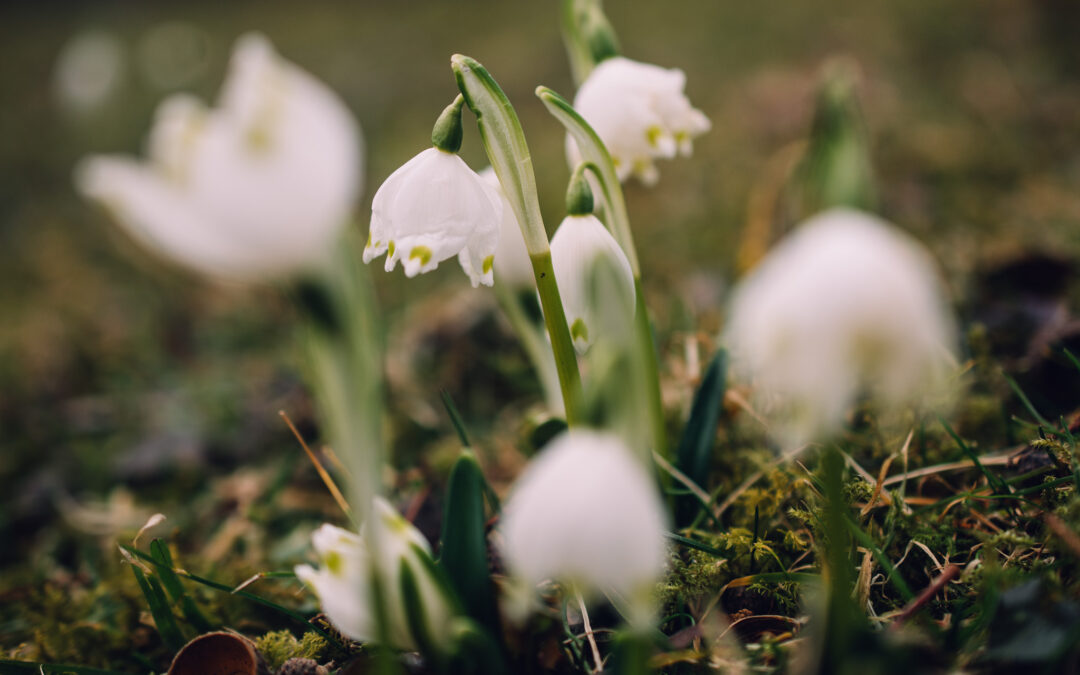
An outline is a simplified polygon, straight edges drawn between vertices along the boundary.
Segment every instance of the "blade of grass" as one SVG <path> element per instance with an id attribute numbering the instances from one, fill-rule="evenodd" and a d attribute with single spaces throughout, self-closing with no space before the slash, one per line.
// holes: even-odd
<path id="1" fill-rule="evenodd" d="M 178 604 L 186 621 L 200 634 L 212 631 L 214 627 L 201 611 L 192 598 L 188 595 L 179 578 L 173 570 L 174 565 L 167 545 L 160 539 L 153 539 L 150 546 L 150 553 L 160 564 L 156 569 L 157 575 L 168 594 L 171 598 L 174 606 Z"/>
<path id="2" fill-rule="evenodd" d="M 278 612 L 303 624 L 340 648 L 345 649 L 345 645 L 333 635 L 299 613 L 288 608 L 249 592 L 241 590 L 236 590 L 232 587 L 191 573 L 181 569 L 174 568 L 173 571 L 178 575 L 212 589 L 238 596 L 255 602 Z M 147 554 L 131 547 L 121 544 L 120 547 L 132 555 L 156 567 L 161 567 L 161 564 Z M 283 573 L 266 573 L 270 575 L 280 575 Z"/>
<path id="3" fill-rule="evenodd" d="M 466 448 L 471 447 L 465 425 L 452 399 L 446 390 L 441 390 L 440 393 L 443 404 L 458 435 L 462 444 Z"/>
<path id="4" fill-rule="evenodd" d="M 957 444 L 961 450 L 972 462 L 979 471 L 982 472 L 996 492 L 1000 494 L 1008 494 L 1010 490 L 1007 484 L 999 477 L 991 472 L 983 465 L 978 456 L 963 440 L 953 429 L 944 418 L 939 415 L 938 418 L 944 428 Z"/>
<path id="5" fill-rule="evenodd" d="M 1004 378 L 1020 399 L 1025 408 L 1029 411 L 1039 424 L 1047 428 L 1052 428 L 1053 425 L 1040 414 L 1035 408 L 1029 399 L 1016 382 L 1011 376 L 1003 374 Z"/>
<path id="6" fill-rule="evenodd" d="M 179 651 L 186 642 L 182 633 L 177 625 L 163 590 L 156 577 L 148 576 L 136 565 L 132 565 L 132 569 L 141 590 L 146 600 L 158 632 L 166 646 L 173 652 Z"/>
<path id="7" fill-rule="evenodd" d="M 727 356 L 725 350 L 719 350 L 712 359 L 701 383 L 694 395 L 690 415 L 677 449 L 675 467 L 695 486 L 704 485 L 707 481 L 712 459 L 712 453 L 726 388 Z M 676 524 L 681 527 L 688 525 L 702 508 L 707 508 L 708 497 L 697 500 L 686 498 L 676 500 L 675 511 Z"/>

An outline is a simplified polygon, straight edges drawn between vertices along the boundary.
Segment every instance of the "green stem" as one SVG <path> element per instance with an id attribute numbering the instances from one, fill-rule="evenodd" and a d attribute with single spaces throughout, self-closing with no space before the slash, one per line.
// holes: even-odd
<path id="1" fill-rule="evenodd" d="M 544 317 L 552 344 L 552 349 L 559 378 L 568 425 L 573 426 L 577 421 L 581 400 L 581 383 L 576 354 L 567 326 L 567 322 L 555 279 L 550 250 L 537 255 L 530 254 Z"/>
<path id="2" fill-rule="evenodd" d="M 574 84 L 578 86 L 586 79 L 595 65 L 592 59 L 589 47 L 581 32 L 581 26 L 578 17 L 581 0 L 563 0 L 561 4 L 561 23 L 563 39 L 569 61 Z"/>
<path id="3" fill-rule="evenodd" d="M 852 637 L 856 629 L 857 617 L 850 594 L 852 585 L 851 573 L 850 540 L 847 523 L 848 507 L 843 495 L 843 478 L 844 460 L 838 448 L 829 443 L 824 449 L 821 459 L 823 477 L 825 547 L 824 565 L 828 586 L 828 600 L 826 641 L 822 672 L 828 672 L 845 661 Z"/>
<path id="4" fill-rule="evenodd" d="M 574 350 L 561 299 L 553 271 L 547 234 L 540 212 L 533 167 L 527 143 L 517 115 L 505 94 L 491 75 L 480 63 L 467 56 L 456 54 L 450 59 L 457 83 L 466 103 L 476 116 L 478 128 L 488 157 L 519 223 L 532 262 L 546 325 L 551 341 L 565 406 L 567 423 L 572 425 L 576 419 L 581 398 L 581 384 Z"/>
<path id="5" fill-rule="evenodd" d="M 659 376 L 659 366 L 656 346 L 639 276 L 635 278 L 636 307 L 635 314 L 635 346 L 641 366 L 641 374 L 648 402 L 648 408 L 653 450 L 661 456 L 668 458 L 667 436 Z"/>

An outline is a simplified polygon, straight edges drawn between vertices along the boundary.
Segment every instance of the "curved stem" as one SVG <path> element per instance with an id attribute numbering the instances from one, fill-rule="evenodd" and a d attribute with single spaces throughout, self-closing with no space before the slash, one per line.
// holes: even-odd
<path id="1" fill-rule="evenodd" d="M 493 286 L 499 304 L 515 332 L 540 381 L 550 413 L 565 415 L 559 378 L 552 352 L 543 336 L 544 329 L 529 318 L 523 308 L 521 299 L 515 295 L 515 289 L 505 283 L 497 283 Z"/>
<path id="2" fill-rule="evenodd" d="M 574 349 L 552 266 L 549 243 L 540 211 L 531 156 L 516 112 L 495 80 L 480 63 L 467 56 L 455 53 L 451 62 L 459 88 L 469 108 L 474 112 L 485 149 L 505 194 L 515 213 L 532 263 L 545 321 L 551 341 L 565 406 L 567 423 L 573 425 L 577 418 L 581 392 L 581 383 Z"/>

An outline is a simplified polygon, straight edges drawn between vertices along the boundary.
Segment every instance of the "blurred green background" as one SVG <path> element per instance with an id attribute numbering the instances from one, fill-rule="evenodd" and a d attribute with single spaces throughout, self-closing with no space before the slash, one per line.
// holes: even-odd
<path id="1" fill-rule="evenodd" d="M 433 119 L 456 93 L 448 61 L 454 51 L 469 54 L 488 66 L 516 106 L 532 148 L 549 232 L 561 219 L 566 176 L 561 129 L 532 94 L 538 83 L 573 94 L 554 0 L 387 2 L 160 2 L 6 3 L 0 12 L 0 488 L 0 568 L 23 561 L 65 560 L 56 522 L 86 531 L 75 501 L 110 496 L 108 512 L 128 526 L 144 515 L 120 494 L 165 511 L 185 502 L 216 476 L 297 451 L 276 413 L 283 407 L 315 435 L 298 365 L 293 311 L 276 288 L 237 289 L 214 286 L 145 254 L 72 189 L 72 166 L 93 152 L 140 153 L 157 102 L 172 91 L 187 90 L 213 100 L 234 38 L 250 29 L 265 32 L 284 56 L 323 80 L 343 97 L 362 125 L 367 147 L 365 186 L 355 225 L 366 232 L 371 195 L 392 170 L 427 145 Z M 689 159 L 663 163 L 657 188 L 628 187 L 629 208 L 643 259 L 646 289 L 665 352 L 674 352 L 673 331 L 717 331 L 749 197 L 771 159 L 808 131 L 817 72 L 828 58 L 847 54 L 860 66 L 859 90 L 870 133 L 883 214 L 928 243 L 939 257 L 958 301 L 970 296 L 973 269 L 1009 248 L 1048 250 L 1071 257 L 1080 241 L 1080 5 L 1069 0 L 898 0 L 887 2 L 829 1 L 609 0 L 606 7 L 628 57 L 686 70 L 689 98 L 714 122 Z M 465 276 L 449 262 L 433 273 L 412 281 L 371 267 L 394 347 L 427 386 L 390 392 L 396 445 L 403 464 L 450 429 L 438 414 L 438 387 L 449 388 L 473 426 L 493 428 L 507 399 L 540 397 L 523 358 L 496 322 L 470 309 Z M 58 63 L 87 37 L 120 57 L 115 82 L 90 106 L 57 83 Z M 468 127 L 463 155 L 476 169 L 486 164 L 474 127 Z M 424 321 L 442 326 L 420 340 L 408 332 Z M 478 347 L 467 340 L 486 328 L 493 332 Z M 391 383 L 408 383 L 410 377 L 391 374 Z"/>

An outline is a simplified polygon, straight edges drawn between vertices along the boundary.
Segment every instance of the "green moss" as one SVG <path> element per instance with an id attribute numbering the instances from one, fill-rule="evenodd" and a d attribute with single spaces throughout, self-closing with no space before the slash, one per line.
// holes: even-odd
<path id="1" fill-rule="evenodd" d="M 307 658 L 322 662 L 328 643 L 323 637 L 314 632 L 307 632 L 298 640 L 288 629 L 268 632 L 255 640 L 256 647 L 262 655 L 271 669 L 276 670 L 288 660 L 292 658 Z"/>

